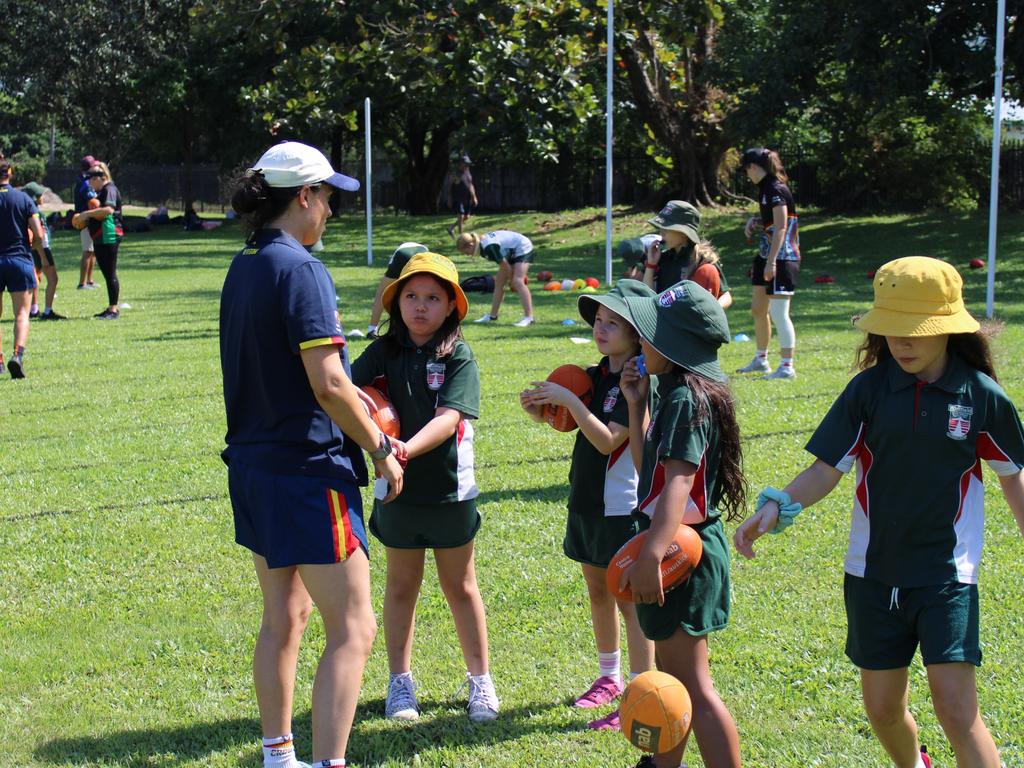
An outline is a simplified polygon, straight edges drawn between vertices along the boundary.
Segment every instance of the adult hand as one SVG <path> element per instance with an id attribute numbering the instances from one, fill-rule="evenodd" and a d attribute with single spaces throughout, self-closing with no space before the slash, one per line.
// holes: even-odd
<path id="1" fill-rule="evenodd" d="M 388 483 L 388 494 L 382 501 L 384 504 L 394 500 L 402 491 L 404 471 L 395 455 L 391 454 L 383 459 L 373 461 L 374 467 L 379 476 L 384 478 Z"/>
<path id="2" fill-rule="evenodd" d="M 766 282 L 774 279 L 776 272 L 776 268 L 774 263 L 770 262 L 766 264 L 764 271 L 764 279 Z"/>
<path id="3" fill-rule="evenodd" d="M 746 238 L 749 239 L 753 236 L 755 230 L 760 223 L 760 218 L 757 216 L 752 216 L 747 219 L 744 228 L 744 233 Z"/>
<path id="4" fill-rule="evenodd" d="M 628 585 L 632 592 L 634 603 L 656 603 L 664 606 L 664 593 L 659 564 L 657 560 L 641 553 L 636 563 L 624 571 L 620 579 L 619 587 L 621 592 Z"/>
<path id="5" fill-rule="evenodd" d="M 626 362 L 620 375 L 620 391 L 629 403 L 646 402 L 650 386 L 650 376 L 641 376 L 637 366 L 637 358 L 635 357 Z"/>
<path id="6" fill-rule="evenodd" d="M 753 548 L 754 541 L 775 528 L 779 515 L 779 507 L 777 503 L 769 500 L 755 514 L 743 522 L 737 529 L 733 538 L 734 545 L 739 553 L 750 560 L 755 556 Z"/>

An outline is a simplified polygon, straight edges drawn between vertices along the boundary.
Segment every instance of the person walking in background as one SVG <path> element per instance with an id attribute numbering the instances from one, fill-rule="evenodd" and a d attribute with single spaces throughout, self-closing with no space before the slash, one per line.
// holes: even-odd
<path id="1" fill-rule="evenodd" d="M 321 237 L 331 212 L 329 201 L 333 190 L 357 191 L 359 182 L 336 172 L 318 149 L 296 142 L 285 142 L 268 149 L 239 182 L 231 200 L 249 232 L 245 247 L 234 257 L 226 275 L 220 301 L 220 352 L 227 425 L 225 452 L 236 542 L 249 549 L 262 596 L 262 620 L 253 658 L 253 673 L 263 735 L 263 765 L 267 768 L 310 768 L 295 757 L 291 718 L 299 647 L 314 603 L 322 618 L 327 643 L 318 665 L 312 693 L 312 756 L 318 768 L 343 767 L 365 665 L 376 633 L 360 489 L 369 481 L 361 449 L 366 450 L 389 488 L 387 501 L 402 492 L 403 474 L 386 436 L 374 425 L 350 376 L 347 352 L 337 310 L 336 287 L 324 264 L 306 250 Z"/>
<path id="2" fill-rule="evenodd" d="M 456 237 L 455 230 L 461 235 L 465 223 L 478 205 L 478 201 L 470 170 L 471 162 L 467 155 L 463 155 L 458 161 L 456 167 L 450 171 L 446 180 L 447 202 L 449 209 L 453 209 L 456 215 L 455 223 L 446 228 L 450 237 Z"/>
<path id="3" fill-rule="evenodd" d="M 795 346 L 795 331 L 790 315 L 790 304 L 795 291 L 801 256 L 799 245 L 798 222 L 794 198 L 787 185 L 788 179 L 778 153 L 765 148 L 753 148 L 744 152 L 740 163 L 751 182 L 758 185 L 759 215 L 747 220 L 744 231 L 748 239 L 759 231 L 758 254 L 754 259 L 751 276 L 753 294 L 751 310 L 755 323 L 756 353 L 754 359 L 736 373 L 765 373 L 764 379 L 793 379 L 796 375 L 793 359 Z M 779 338 L 781 361 L 777 369 L 772 373 L 767 353 L 773 322 Z"/>
<path id="4" fill-rule="evenodd" d="M 479 255 L 498 264 L 491 310 L 476 320 L 475 324 L 496 321 L 504 298 L 506 284 L 511 283 L 513 290 L 518 294 L 523 308 L 524 317 L 512 324 L 516 327 L 524 327 L 534 324 L 532 295 L 527 284 L 530 265 L 533 260 L 533 244 L 525 235 L 507 230 L 497 230 L 481 236 L 474 232 L 460 234 L 456 242 L 456 248 L 460 253 L 470 256 Z"/>
<path id="5" fill-rule="evenodd" d="M 86 219 L 96 254 L 96 258 L 105 281 L 108 295 L 108 307 L 94 316 L 102 320 L 119 320 L 119 298 L 120 286 L 117 271 L 118 249 L 124 235 L 122 215 L 122 201 L 121 196 L 111 177 L 110 172 L 105 163 L 98 161 L 87 173 L 88 183 L 95 193 L 99 206 L 76 214 L 75 219 L 79 221 Z"/>
<path id="6" fill-rule="evenodd" d="M 367 335 L 372 338 L 376 336 L 378 325 L 383 311 L 382 296 L 386 288 L 398 279 L 403 269 L 414 254 L 428 252 L 428 248 L 422 244 L 410 241 L 402 243 L 395 250 L 390 257 L 384 274 L 379 281 L 372 305 L 370 321 L 367 330 Z"/>
<path id="7" fill-rule="evenodd" d="M 36 204 L 27 194 L 12 187 L 11 182 L 13 171 L 11 163 L 0 156 L 0 294 L 6 290 L 11 296 L 14 315 L 14 342 L 13 353 L 6 366 L 12 379 L 25 379 L 24 357 L 29 334 L 29 314 L 32 290 L 37 284 L 28 244 L 28 233 L 32 232 L 34 248 L 40 259 L 46 258 L 43 250 L 44 236 Z M 2 351 L 0 351 L 0 374 L 5 370 Z"/>
<path id="8" fill-rule="evenodd" d="M 83 228 L 80 233 L 82 253 L 80 264 L 80 277 L 77 289 L 81 290 L 98 288 L 93 280 L 93 270 L 95 263 L 95 251 L 92 239 L 88 229 Z M 98 162 L 92 155 L 86 155 L 81 159 L 80 164 L 81 175 L 74 188 L 74 212 L 86 211 L 89 206 L 89 200 L 95 198 L 96 194 L 89 183 L 87 172 Z"/>
<path id="9" fill-rule="evenodd" d="M 33 248 L 33 256 L 35 264 L 36 281 L 37 285 L 33 290 L 30 311 L 30 318 L 42 320 L 66 320 L 66 317 L 55 312 L 53 306 L 58 280 L 58 275 L 50 243 L 50 230 L 45 217 L 42 213 L 41 208 L 45 188 L 33 181 L 23 187 L 22 191 L 29 195 L 34 201 L 39 209 L 39 218 L 44 237 L 43 246 L 43 257 L 39 255 L 38 251 Z M 41 314 L 38 309 L 38 299 L 39 281 L 44 274 L 46 278 L 45 307 Z M 34 246 L 34 236 L 31 228 L 28 233 L 29 237 L 29 244 Z"/>

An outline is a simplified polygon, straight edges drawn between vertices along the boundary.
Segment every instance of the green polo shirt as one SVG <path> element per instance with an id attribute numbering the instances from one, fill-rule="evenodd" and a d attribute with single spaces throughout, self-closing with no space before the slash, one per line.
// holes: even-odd
<path id="1" fill-rule="evenodd" d="M 844 569 L 849 573 L 896 587 L 915 587 L 954 583 L 976 583 L 981 557 L 983 514 L 982 460 L 1001 476 L 1016 474 L 1024 465 L 1024 432 L 1016 409 L 996 382 L 951 354 L 945 373 L 931 385 L 904 371 L 891 357 L 854 376 L 808 442 L 806 450 L 844 473 L 857 466 L 850 541 Z"/>
<path id="2" fill-rule="evenodd" d="M 421 244 L 413 242 L 407 242 L 400 245 L 393 253 L 389 259 L 385 273 L 386 277 L 393 280 L 397 280 L 400 276 L 402 270 L 414 254 L 429 252 L 427 247 Z"/>
<path id="3" fill-rule="evenodd" d="M 436 356 L 433 342 L 418 348 L 410 341 L 399 343 L 389 337 L 373 341 L 352 365 L 352 381 L 359 386 L 374 384 L 387 395 L 399 415 L 402 441 L 408 441 L 433 418 L 438 407 L 457 409 L 464 417 L 454 435 L 432 450 L 411 460 L 405 471 L 403 489 L 397 500 L 420 506 L 455 502 L 475 498 L 478 492 L 474 479 L 472 446 L 473 428 L 469 420 L 478 418 L 480 411 L 480 381 L 478 365 L 468 345 L 460 340 L 450 357 L 440 359 Z"/>
<path id="4" fill-rule="evenodd" d="M 670 374 L 660 378 L 657 388 L 657 400 L 645 438 L 642 463 L 638 486 L 638 509 L 652 518 L 665 483 L 665 459 L 683 460 L 698 467 L 682 522 L 692 525 L 720 517 L 715 505 L 722 495 L 717 476 L 721 453 L 718 436 L 718 429 L 709 406 L 704 406 L 704 414 L 699 414 L 696 396 L 686 385 L 678 382 L 676 375 Z"/>
<path id="5" fill-rule="evenodd" d="M 570 491 L 568 506 L 569 513 L 589 517 L 609 517 L 629 515 L 636 506 L 636 472 L 632 462 L 628 439 L 608 456 L 599 452 L 579 429 L 575 441 L 569 475 Z M 594 392 L 589 407 L 590 412 L 605 425 L 616 423 L 628 429 L 629 417 L 628 404 L 619 387 L 620 372 L 611 373 L 607 357 L 587 371 L 594 383 Z"/>

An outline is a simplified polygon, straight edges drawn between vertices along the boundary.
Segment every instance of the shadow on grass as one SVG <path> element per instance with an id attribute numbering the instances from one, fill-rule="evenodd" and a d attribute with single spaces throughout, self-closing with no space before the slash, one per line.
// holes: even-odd
<path id="1" fill-rule="evenodd" d="M 462 702 L 421 700 L 422 721 L 410 724 L 396 724 L 383 720 L 384 701 L 378 698 L 360 705 L 346 757 L 353 763 L 368 766 L 391 760 L 411 759 L 416 753 L 437 749 L 492 745 L 521 738 L 535 732 L 569 732 L 582 729 L 582 724 L 553 725 L 537 718 L 537 714 L 560 705 L 552 704 L 503 709 L 497 721 L 485 724 L 473 724 L 468 721 Z M 256 768 L 263 763 L 258 745 L 260 724 L 257 718 L 235 718 L 177 727 L 143 729 L 51 740 L 37 747 L 33 753 L 37 760 L 53 764 L 116 764 L 130 768 L 144 768 L 176 766 L 202 760 L 216 753 L 246 753 L 238 758 L 237 766 Z M 309 757 L 310 751 L 311 713 L 307 711 L 295 717 L 294 726 L 297 754 Z"/>

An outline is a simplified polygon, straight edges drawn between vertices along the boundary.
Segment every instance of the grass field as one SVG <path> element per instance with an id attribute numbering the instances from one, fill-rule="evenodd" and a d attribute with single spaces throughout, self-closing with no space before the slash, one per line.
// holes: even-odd
<path id="1" fill-rule="evenodd" d="M 219 458 L 225 430 L 218 358 L 217 313 L 222 278 L 241 237 L 236 229 L 205 233 L 167 230 L 129 237 L 121 248 L 122 300 L 132 305 L 115 324 L 87 319 L 105 305 L 104 291 L 77 291 L 78 233 L 56 233 L 55 250 L 63 281 L 55 308 L 73 320 L 33 325 L 23 383 L 0 379 L 0 766 L 259 766 L 259 727 L 249 671 L 260 598 L 247 552 L 234 544 L 225 468 Z M 585 731 L 586 714 L 567 705 L 597 674 L 585 589 L 577 568 L 561 554 L 570 436 L 527 421 L 517 405 L 516 392 L 560 363 L 595 361 L 596 349 L 569 341 L 589 329 L 559 323 L 577 316 L 574 296 L 534 291 L 538 324 L 523 331 L 509 326 L 521 314 L 514 294 L 507 298 L 499 324 L 464 328 L 482 370 L 483 415 L 477 430 L 477 471 L 484 522 L 478 541 L 478 572 L 489 617 L 492 666 L 504 710 L 495 724 L 471 727 L 455 694 L 464 674 L 449 612 L 429 571 L 419 609 L 414 661 L 424 713 L 411 727 L 382 718 L 387 669 L 382 635 L 368 666 L 348 758 L 354 766 L 631 767 L 639 756 L 620 735 Z M 784 537 L 763 541 L 756 561 L 733 560 L 733 623 L 711 640 L 715 682 L 738 722 L 746 765 L 768 768 L 887 766 L 861 711 L 857 674 L 843 654 L 842 570 L 852 486 L 849 478 Z M 783 483 L 810 461 L 801 446 L 847 380 L 858 336 L 849 319 L 871 303 L 869 271 L 893 257 L 924 253 L 946 258 L 964 270 L 969 308 L 984 313 L 984 272 L 965 269 L 970 257 L 985 255 L 984 217 L 901 216 L 846 218 L 803 217 L 804 275 L 792 310 L 798 334 L 797 380 L 788 383 L 735 378 L 750 487 Z M 1024 767 L 1024 617 L 1021 610 L 1024 544 L 987 469 L 989 525 L 981 591 L 985 663 L 979 674 L 983 712 L 1009 766 Z M 336 281 L 345 326 L 365 329 L 374 288 L 390 250 L 403 240 L 418 240 L 451 255 L 442 218 L 384 217 L 375 221 L 376 266 L 367 268 L 361 218 L 353 215 L 331 222 L 323 255 Z M 476 229 L 506 226 L 534 237 L 537 269 L 551 269 L 560 277 L 603 276 L 603 222 L 600 210 L 473 219 Z M 1023 405 L 1024 215 L 1002 218 L 997 313 L 1007 325 L 994 343 L 1003 386 Z M 708 214 L 708 231 L 720 249 L 737 301 L 729 313 L 732 332 L 752 335 L 746 272 L 752 249 L 743 241 L 740 212 Z M 294 725 L 300 755 L 310 756 L 309 690 L 323 632 L 314 617 L 300 660 Z M 919 663 L 912 668 L 912 707 L 939 768 L 955 764 L 928 703 L 925 673 Z M 734 342 L 721 350 L 726 371 L 747 363 L 754 344 Z M 642 215 L 623 212 L 615 220 L 616 238 L 647 232 Z M 371 539 L 375 606 L 381 609 L 383 550 Z M 13 340 L 9 298 L 0 330 L 7 355 Z M 486 261 L 458 259 L 463 276 L 488 272 Z M 482 314 L 489 298 L 475 294 L 470 315 Z M 703 766 L 694 744 L 687 757 L 691 767 Z M 812 277 L 825 272 L 836 282 L 817 286 Z M 351 351 L 358 356 L 366 341 L 352 340 Z"/>

